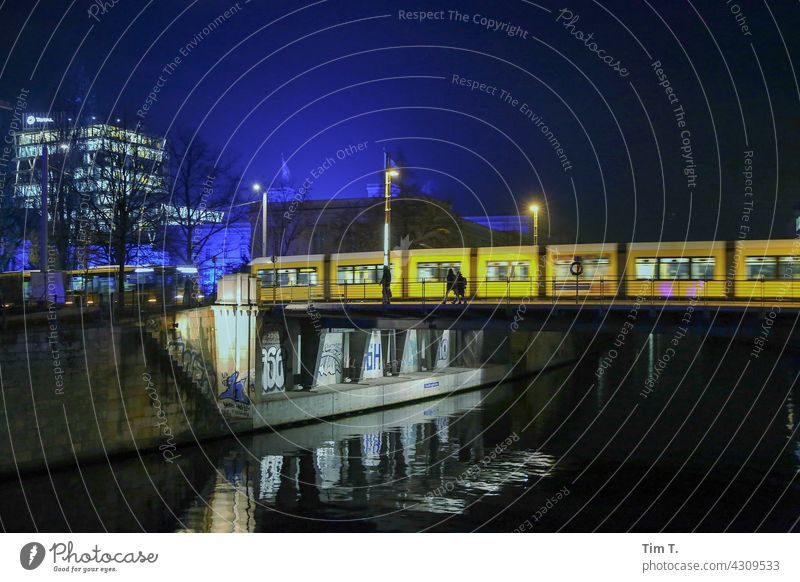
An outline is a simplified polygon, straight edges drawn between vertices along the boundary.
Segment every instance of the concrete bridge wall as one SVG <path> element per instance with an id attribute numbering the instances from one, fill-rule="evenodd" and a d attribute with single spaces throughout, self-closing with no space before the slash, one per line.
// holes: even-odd
<path id="1" fill-rule="evenodd" d="M 572 360 L 581 346 L 578 336 L 546 333 L 451 330 L 380 330 L 323 329 L 306 320 L 277 320 L 251 306 L 214 306 L 112 324 L 106 321 L 55 323 L 46 320 L 3 332 L 3 348 L 0 352 L 1 403 L 0 425 L 0 473 L 42 468 L 142 450 L 156 450 L 171 464 L 180 453 L 179 445 L 211 438 L 362 412 L 455 393 Z"/>

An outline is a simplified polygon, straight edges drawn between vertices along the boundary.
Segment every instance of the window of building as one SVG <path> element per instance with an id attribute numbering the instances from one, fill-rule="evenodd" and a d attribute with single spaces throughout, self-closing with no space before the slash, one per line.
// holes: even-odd
<path id="1" fill-rule="evenodd" d="M 448 270 L 452 268 L 455 274 L 461 269 L 461 262 L 440 262 L 438 263 L 419 263 L 417 267 L 417 279 L 429 282 L 437 282 L 446 281 Z"/>
<path id="2" fill-rule="evenodd" d="M 747 279 L 777 279 L 777 257 L 771 257 L 746 257 L 746 273 Z"/>
<path id="3" fill-rule="evenodd" d="M 299 286 L 317 286 L 317 269 L 312 267 L 306 268 L 295 268 L 267 269 L 259 270 L 258 273 L 262 288 L 276 286 L 284 287 Z M 277 285 L 276 284 L 276 274 L 277 276 Z"/>

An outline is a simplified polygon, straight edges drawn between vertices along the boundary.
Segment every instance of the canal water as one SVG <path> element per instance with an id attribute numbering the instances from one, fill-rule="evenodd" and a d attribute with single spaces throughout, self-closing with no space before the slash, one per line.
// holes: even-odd
<path id="1" fill-rule="evenodd" d="M 5 531 L 195 531 L 199 532 L 334 531 L 797 531 L 800 517 L 800 443 L 796 408 L 798 354 L 766 350 L 753 358 L 751 344 L 718 340 L 697 342 L 685 337 L 673 351 L 670 336 L 629 337 L 626 345 L 615 349 L 611 341 L 599 341 L 596 352 L 577 363 L 526 379 L 422 403 L 269 433 L 222 439 L 183 449 L 171 464 L 158 455 L 143 455 L 6 478 L 0 483 L 0 518 Z"/>

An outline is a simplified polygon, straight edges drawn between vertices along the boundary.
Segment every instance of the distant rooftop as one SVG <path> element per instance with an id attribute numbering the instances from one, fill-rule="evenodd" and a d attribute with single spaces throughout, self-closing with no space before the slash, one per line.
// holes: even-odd
<path id="1" fill-rule="evenodd" d="M 531 220 L 528 216 L 508 215 L 498 215 L 492 216 L 483 215 L 481 216 L 468 216 L 462 217 L 466 220 L 491 229 L 497 231 L 516 231 L 526 234 L 530 232 Z"/>

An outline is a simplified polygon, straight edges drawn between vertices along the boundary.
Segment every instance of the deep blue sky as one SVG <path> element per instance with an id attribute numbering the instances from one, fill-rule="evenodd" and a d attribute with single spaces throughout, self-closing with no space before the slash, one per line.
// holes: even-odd
<path id="1" fill-rule="evenodd" d="M 359 195 L 381 166 L 384 145 L 408 167 L 402 179 L 453 203 L 461 214 L 512 214 L 535 195 L 548 204 L 552 239 L 557 241 L 735 239 L 742 220 L 744 150 L 754 150 L 754 214 L 750 238 L 787 235 L 797 198 L 800 97 L 790 59 L 798 56 L 798 3 L 739 2 L 748 27 L 744 32 L 726 2 L 603 2 L 451 1 L 447 2 L 343 1 L 305 2 L 241 0 L 233 14 L 207 35 L 202 29 L 236 3 L 225 0 L 121 1 L 90 19 L 90 0 L 0 1 L 0 60 L 8 56 L 0 76 L 0 99 L 12 102 L 22 87 L 30 90 L 29 111 L 47 111 L 54 99 L 68 97 L 81 87 L 96 115 L 134 119 L 167 64 L 181 57 L 143 121 L 150 131 L 164 134 L 177 125 L 193 127 L 236 159 L 247 182 L 277 174 L 284 153 L 296 183 L 313 179 L 313 196 Z M 659 59 L 685 111 L 698 182 L 691 195 L 683 171 L 680 130 L 651 64 Z M 519 109 L 524 102 L 545 121 L 568 155 L 572 170 L 565 171 L 544 135 Z M 622 77 L 569 32 L 593 33 L 597 46 L 626 66 L 629 75 Z M 525 39 L 486 29 L 471 19 L 477 13 L 528 31 Z M 315 179 L 311 172 L 343 147 L 365 142 L 367 149 L 338 161 Z M 399 10 L 445 10 L 445 20 L 423 22 L 400 20 Z M 452 84 L 453 74 L 497 87 L 495 96 Z M 580 17 L 569 30 L 556 20 L 562 7 Z M 502 88 L 520 99 L 516 107 L 499 99 Z M 469 14 L 469 23 L 450 20 L 447 9 Z M 179 51 L 194 40 L 199 41 L 185 57 Z"/>

